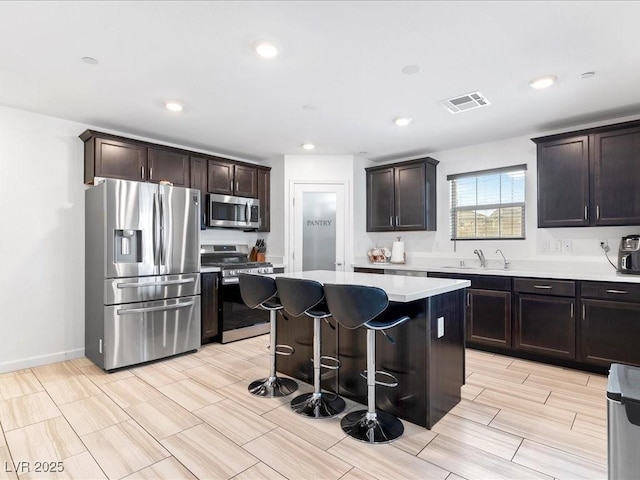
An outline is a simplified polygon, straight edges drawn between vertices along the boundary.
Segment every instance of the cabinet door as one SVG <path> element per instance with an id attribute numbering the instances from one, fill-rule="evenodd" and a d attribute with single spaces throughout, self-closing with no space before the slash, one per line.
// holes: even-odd
<path id="1" fill-rule="evenodd" d="M 581 353 L 581 360 L 588 363 L 609 367 L 611 363 L 620 363 L 636 365 L 640 365 L 640 349 L 637 342 L 640 337 L 640 304 L 602 300 L 582 299 Z"/>
<path id="2" fill-rule="evenodd" d="M 426 196 L 425 163 L 416 164 L 397 167 L 395 169 L 395 230 L 425 230 L 427 226 L 426 223 Z"/>
<path id="3" fill-rule="evenodd" d="M 260 202 L 260 221 L 258 231 L 263 232 L 270 232 L 270 170 L 259 168 L 257 171 L 257 196 Z"/>
<path id="4" fill-rule="evenodd" d="M 258 197 L 257 180 L 257 168 L 240 165 L 235 165 L 234 170 L 234 194 L 238 196 L 256 198 Z"/>
<path id="5" fill-rule="evenodd" d="M 190 184 L 191 188 L 195 188 L 200 190 L 201 224 L 201 228 L 206 227 L 207 204 L 207 200 L 206 196 L 207 192 L 207 169 L 208 159 L 192 156 L 190 159 Z"/>
<path id="6" fill-rule="evenodd" d="M 366 175 L 367 181 L 367 231 L 393 231 L 395 223 L 394 198 L 394 168 L 384 168 L 386 169 L 369 170 Z"/>
<path id="7" fill-rule="evenodd" d="M 514 347 L 519 350 L 538 353 L 550 356 L 571 359 L 575 359 L 576 354 L 575 325 L 575 299 L 571 297 L 559 297 L 525 294 L 516 294 L 516 316 L 514 342 Z"/>
<path id="8" fill-rule="evenodd" d="M 234 194 L 234 184 L 233 180 L 234 174 L 234 164 L 232 163 L 221 160 L 208 160 L 208 192 L 221 194 L 232 195 Z"/>
<path id="9" fill-rule="evenodd" d="M 593 213 L 589 211 L 589 148 L 588 135 L 553 141 L 538 144 L 537 151 L 538 186 L 538 228 L 584 226 L 589 225 L 589 217 Z"/>
<path id="10" fill-rule="evenodd" d="M 138 181 L 145 181 L 147 177 L 146 173 L 147 157 L 147 148 L 137 144 L 102 138 L 95 138 L 95 176 L 115 178 Z"/>
<path id="11" fill-rule="evenodd" d="M 635 225 L 640 224 L 640 128 L 603 133 L 594 135 L 595 181 L 596 225 Z"/>
<path id="12" fill-rule="evenodd" d="M 161 181 L 170 181 L 174 186 L 185 187 L 190 187 L 189 164 L 189 156 L 172 151 L 153 148 L 148 148 L 148 182 L 157 183 Z"/>
<path id="13" fill-rule="evenodd" d="M 467 289 L 467 332 L 466 337 L 468 342 L 503 347 L 508 347 L 512 346 L 511 335 L 511 292 L 475 289 Z"/>
<path id="14" fill-rule="evenodd" d="M 218 273 L 201 273 L 201 316 L 202 344 L 218 335 L 219 331 L 219 326 L 218 321 L 219 317 L 218 312 L 219 308 L 218 295 Z"/>

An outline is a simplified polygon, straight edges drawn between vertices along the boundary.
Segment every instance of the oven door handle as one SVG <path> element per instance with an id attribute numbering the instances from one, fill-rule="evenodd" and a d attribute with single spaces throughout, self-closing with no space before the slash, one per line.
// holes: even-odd
<path id="1" fill-rule="evenodd" d="M 222 286 L 223 285 L 238 284 L 239 282 L 239 278 L 237 277 L 223 277 L 221 281 Z"/>

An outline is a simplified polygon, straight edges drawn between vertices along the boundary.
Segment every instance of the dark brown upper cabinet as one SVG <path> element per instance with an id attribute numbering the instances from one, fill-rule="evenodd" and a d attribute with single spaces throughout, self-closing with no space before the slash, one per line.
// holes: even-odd
<path id="1" fill-rule="evenodd" d="M 640 120 L 579 131 L 532 139 L 537 145 L 538 177 L 538 227 L 610 226 L 640 225 Z"/>
<path id="2" fill-rule="evenodd" d="M 93 136 L 93 132 L 87 131 L 80 136 L 85 143 L 85 171 L 84 180 L 85 184 L 94 184 L 94 177 L 106 177 L 142 181 L 146 181 L 147 175 L 147 146 L 135 143 L 131 143 L 114 138 Z"/>
<path id="3" fill-rule="evenodd" d="M 260 202 L 260 215 L 258 232 L 270 232 L 270 169 L 266 168 L 257 168 L 257 196 Z"/>
<path id="4" fill-rule="evenodd" d="M 241 165 L 223 159 L 209 160 L 208 167 L 208 192 L 228 195 L 234 195 L 246 197 L 257 198 L 257 168 L 251 166 Z"/>
<path id="5" fill-rule="evenodd" d="M 190 187 L 190 162 L 188 154 L 173 152 L 175 151 L 153 148 L 148 148 L 147 156 L 148 166 L 148 182 L 157 183 L 161 181 L 167 181 L 171 183 L 175 186 L 186 187 Z"/>
<path id="6" fill-rule="evenodd" d="M 377 232 L 382 231 L 401 231 L 436 230 L 436 167 L 439 162 L 429 157 L 421 159 L 376 167 L 366 168 L 367 196 L 367 231 Z"/>

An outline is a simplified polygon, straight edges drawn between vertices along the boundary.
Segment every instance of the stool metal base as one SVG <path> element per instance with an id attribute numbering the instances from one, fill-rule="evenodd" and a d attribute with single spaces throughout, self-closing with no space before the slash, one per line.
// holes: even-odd
<path id="1" fill-rule="evenodd" d="M 275 376 L 252 381 L 248 387 L 248 392 L 256 396 L 271 398 L 286 396 L 294 392 L 298 389 L 298 384 L 294 380 L 287 378 L 282 378 Z"/>
<path id="2" fill-rule="evenodd" d="M 332 393 L 310 393 L 300 395 L 291 401 L 291 408 L 295 413 L 312 418 L 327 418 L 332 417 L 342 412 L 346 407 L 345 401 L 337 395 Z"/>
<path id="3" fill-rule="evenodd" d="M 359 410 L 350 413 L 344 416 L 341 421 L 341 429 L 348 435 L 355 439 L 360 441 L 374 444 L 391 442 L 401 436 L 404 430 L 402 422 L 395 416 L 382 411 L 376 411 L 374 418 L 370 418 L 366 410 Z"/>

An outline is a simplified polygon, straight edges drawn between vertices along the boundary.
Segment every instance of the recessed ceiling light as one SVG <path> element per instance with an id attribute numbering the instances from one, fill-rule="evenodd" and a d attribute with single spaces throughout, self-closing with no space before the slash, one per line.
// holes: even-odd
<path id="1" fill-rule="evenodd" d="M 419 73 L 421 69 L 421 65 L 408 65 L 402 68 L 402 73 L 409 75 L 415 74 Z"/>
<path id="2" fill-rule="evenodd" d="M 83 63 L 94 65 L 98 64 L 99 63 L 98 60 L 92 57 L 85 56 L 80 59 Z"/>
<path id="3" fill-rule="evenodd" d="M 394 120 L 394 123 L 398 126 L 407 126 L 412 122 L 412 118 L 408 118 L 400 117 Z"/>
<path id="4" fill-rule="evenodd" d="M 173 112 L 179 112 L 183 110 L 183 105 L 179 103 L 175 102 L 167 102 L 165 105 L 167 109 Z"/>
<path id="5" fill-rule="evenodd" d="M 278 50 L 275 45 L 269 42 L 265 41 L 259 41 L 254 44 L 254 48 L 257 54 L 262 57 L 267 58 L 272 58 L 278 55 Z"/>
<path id="6" fill-rule="evenodd" d="M 535 89 L 543 89 L 548 87 L 555 83 L 559 78 L 555 75 L 547 75 L 535 79 L 529 82 L 529 86 Z"/>
<path id="7" fill-rule="evenodd" d="M 306 150 L 313 150 L 315 147 L 315 145 L 310 143 L 306 143 L 302 145 L 302 148 Z"/>
<path id="8" fill-rule="evenodd" d="M 595 76 L 595 72 L 591 71 L 587 72 L 585 72 L 580 75 L 580 78 L 583 79 L 591 78 L 591 77 Z"/>

